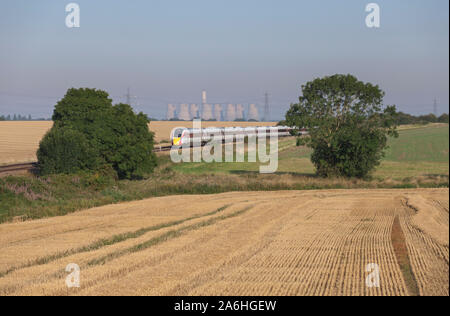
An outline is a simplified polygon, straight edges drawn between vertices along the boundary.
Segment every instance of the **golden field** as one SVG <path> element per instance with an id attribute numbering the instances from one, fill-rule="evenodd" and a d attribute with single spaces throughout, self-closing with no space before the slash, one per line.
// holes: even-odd
<path id="1" fill-rule="evenodd" d="M 2 122 L 0 124 L 0 165 L 19 163 L 33 162 L 37 160 L 36 153 L 40 141 L 44 135 L 51 127 L 53 123 L 49 121 L 26 122 L 12 121 Z M 154 121 L 149 124 L 150 130 L 155 133 L 155 142 L 159 143 L 162 142 L 170 141 L 170 133 L 173 128 L 180 127 L 192 128 L 192 122 L 176 122 Z M 277 124 L 273 122 L 267 123 L 259 122 L 202 122 L 202 127 L 212 127 L 255 126 L 270 126 Z"/>
<path id="2" fill-rule="evenodd" d="M 52 122 L 44 121 L 29 122 L 3 121 L 0 124 L 0 165 L 5 164 L 12 164 L 17 163 L 32 162 L 37 160 L 36 155 L 36 151 L 38 148 L 40 141 L 44 135 L 52 126 Z"/>
<path id="3" fill-rule="evenodd" d="M 0 225 L 0 295 L 371 295 L 449 295 L 449 189 L 415 189 L 411 190 L 343 190 L 257 192 L 239 192 L 205 196 L 171 196 L 100 207 L 74 213 L 67 216 Z M 68 289 L 65 284 L 67 273 L 64 268 L 72 262 L 81 267 L 81 288 Z M 376 263 L 380 268 L 380 287 L 366 287 L 366 265 Z"/>

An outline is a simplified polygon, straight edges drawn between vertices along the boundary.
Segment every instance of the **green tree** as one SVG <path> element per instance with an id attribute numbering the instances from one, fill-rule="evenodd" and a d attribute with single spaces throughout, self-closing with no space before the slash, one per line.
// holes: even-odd
<path id="1" fill-rule="evenodd" d="M 94 89 L 84 88 L 80 89 L 69 89 L 63 99 L 59 101 L 55 107 L 53 117 L 54 124 L 51 132 L 58 133 L 58 130 L 65 131 L 69 130 L 79 133 L 87 143 L 88 151 L 93 157 L 93 162 L 76 164 L 77 168 L 84 170 L 90 170 L 109 166 L 113 168 L 119 177 L 128 179 L 139 178 L 153 171 L 156 164 L 156 158 L 153 152 L 153 135 L 148 129 L 148 119 L 144 114 L 140 113 L 136 115 L 130 106 L 122 104 L 113 106 L 111 100 L 106 92 Z M 52 155 L 56 154 L 61 155 L 59 151 L 42 151 L 39 161 L 60 159 Z M 71 168 L 41 169 L 43 173 L 58 173 L 63 172 L 70 173 L 75 168 Z M 64 141 L 69 144 L 74 138 Z"/>
<path id="2" fill-rule="evenodd" d="M 417 124 L 418 122 L 418 118 L 409 114 L 402 112 L 398 112 L 397 115 L 397 119 L 396 117 L 397 123 L 398 125 Z"/>
<path id="3" fill-rule="evenodd" d="M 430 114 L 426 115 L 422 115 L 417 118 L 419 122 L 423 124 L 428 123 L 434 123 L 438 122 L 438 118 L 433 114 Z"/>
<path id="4" fill-rule="evenodd" d="M 0 121 L 4 121 L 7 119 L 3 116 L 4 115 L 0 116 Z"/>
<path id="5" fill-rule="evenodd" d="M 156 157 L 153 151 L 153 133 L 149 132 L 148 127 L 149 120 L 145 114 L 141 113 L 136 115 L 128 104 L 118 104 L 113 107 L 113 120 L 109 122 L 113 137 L 109 140 L 107 153 L 105 158 L 113 167 L 117 172 L 120 178 L 141 178 L 146 174 L 152 172 L 156 164 Z"/>
<path id="6" fill-rule="evenodd" d="M 311 159 L 316 168 L 317 173 L 322 176 L 366 177 L 380 163 L 387 145 L 388 136 L 398 137 L 396 126 L 396 113 L 395 106 L 383 106 L 384 93 L 378 86 L 359 81 L 353 75 L 337 75 L 316 79 L 302 86 L 302 94 L 299 98 L 299 104 L 292 104 L 286 115 L 286 123 L 291 126 L 308 129 L 309 135 L 300 139 L 299 144 L 310 146 L 313 150 Z"/>
<path id="7" fill-rule="evenodd" d="M 438 118 L 438 122 L 441 123 L 449 123 L 449 115 L 445 113 L 443 114 Z"/>
<path id="8" fill-rule="evenodd" d="M 37 155 L 41 174 L 76 173 L 83 170 L 96 170 L 102 165 L 102 161 L 97 151 L 91 146 L 83 133 L 72 129 L 55 126 L 41 140 Z"/>

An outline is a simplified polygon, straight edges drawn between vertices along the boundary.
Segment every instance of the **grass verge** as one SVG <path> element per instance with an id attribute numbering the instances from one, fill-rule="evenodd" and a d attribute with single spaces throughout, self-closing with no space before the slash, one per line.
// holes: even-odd
<path id="1" fill-rule="evenodd" d="M 230 174 L 186 174 L 162 167 L 148 179 L 137 181 L 124 180 L 115 182 L 106 181 L 102 184 L 92 183 L 79 176 L 58 175 L 42 178 L 26 176 L 0 178 L 0 223 L 26 220 L 65 215 L 80 210 L 111 204 L 161 196 L 193 194 L 213 194 L 238 191 L 314 190 L 319 189 L 349 189 L 364 188 L 368 189 L 385 188 L 433 188 L 448 187 L 449 181 L 448 175 L 430 175 L 418 177 L 410 177 L 399 180 L 395 179 L 371 179 L 367 180 L 338 178 L 328 179 L 318 177 L 313 175 L 292 173 L 262 174 L 250 171 L 237 171 Z"/>

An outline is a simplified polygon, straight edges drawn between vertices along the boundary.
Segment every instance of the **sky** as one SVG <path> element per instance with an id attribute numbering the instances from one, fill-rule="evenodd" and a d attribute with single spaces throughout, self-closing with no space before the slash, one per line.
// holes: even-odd
<path id="1" fill-rule="evenodd" d="M 51 116 L 55 104 L 70 87 L 88 87 L 106 90 L 116 102 L 124 102 L 128 86 L 133 96 L 132 101 L 134 108 L 156 118 L 165 118 L 167 103 L 201 103 L 201 92 L 204 88 L 208 94 L 208 103 L 254 103 L 264 106 L 264 93 L 268 92 L 271 109 L 271 119 L 282 119 L 290 104 L 296 102 L 301 94 L 301 85 L 316 78 L 339 73 L 355 75 L 360 80 L 377 84 L 386 92 L 385 103 L 397 105 L 398 109 L 413 114 L 425 114 L 433 112 L 433 99 L 437 100 L 439 113 L 449 112 L 449 2 L 445 0 L 398 0 L 376 1 L 380 8 L 380 28 L 367 28 L 365 21 L 367 14 L 364 7 L 372 1 L 350 0 L 135 0 L 131 1 L 119 0 L 0 0 L 0 115 L 14 114 L 31 115 L 35 118 Z M 67 14 L 65 8 L 72 1 L 80 6 L 80 28 L 68 28 L 65 23 Z"/>

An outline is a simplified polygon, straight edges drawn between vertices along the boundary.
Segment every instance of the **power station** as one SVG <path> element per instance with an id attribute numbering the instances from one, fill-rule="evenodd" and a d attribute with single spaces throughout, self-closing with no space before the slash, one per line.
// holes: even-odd
<path id="1" fill-rule="evenodd" d="M 223 103 L 209 104 L 207 100 L 207 93 L 204 89 L 201 94 L 201 105 L 195 104 L 196 103 L 189 104 L 185 103 L 177 105 L 173 104 L 168 104 L 167 109 L 167 120 L 183 120 L 187 121 L 199 118 L 205 121 L 224 121 L 247 120 L 259 121 L 260 119 L 259 110 L 257 104 L 250 104 L 246 105 L 240 104 Z M 269 113 L 268 96 L 266 93 L 266 97 L 264 119 L 268 119 Z"/>

